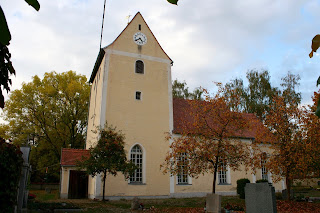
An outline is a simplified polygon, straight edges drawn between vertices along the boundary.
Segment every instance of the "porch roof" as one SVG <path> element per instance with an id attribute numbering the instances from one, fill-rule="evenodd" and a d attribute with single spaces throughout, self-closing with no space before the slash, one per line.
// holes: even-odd
<path id="1" fill-rule="evenodd" d="M 61 166 L 76 166 L 77 161 L 81 160 L 82 158 L 82 156 L 87 157 L 89 156 L 89 150 L 83 149 L 76 149 L 66 148 L 62 148 L 61 155 Z"/>

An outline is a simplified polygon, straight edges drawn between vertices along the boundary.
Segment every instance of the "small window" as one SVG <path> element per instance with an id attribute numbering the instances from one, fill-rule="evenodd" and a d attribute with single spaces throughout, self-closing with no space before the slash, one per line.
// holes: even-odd
<path id="1" fill-rule="evenodd" d="M 141 100 L 141 92 L 140 91 L 136 91 L 136 100 Z"/>
<path id="2" fill-rule="evenodd" d="M 144 74 L 144 65 L 143 61 L 139 60 L 136 61 L 135 69 L 135 73 Z"/>
<path id="3" fill-rule="evenodd" d="M 140 23 L 138 28 L 141 32 L 141 25 Z"/>

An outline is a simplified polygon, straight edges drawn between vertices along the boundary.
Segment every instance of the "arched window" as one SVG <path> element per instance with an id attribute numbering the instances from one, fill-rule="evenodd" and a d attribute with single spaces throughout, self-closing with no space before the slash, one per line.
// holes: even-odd
<path id="1" fill-rule="evenodd" d="M 144 74 L 144 65 L 143 61 L 139 60 L 137 60 L 135 66 L 135 73 Z"/>
<path id="2" fill-rule="evenodd" d="M 143 154 L 142 150 L 139 145 L 135 145 L 131 150 L 130 155 L 131 162 L 132 162 L 138 167 L 130 177 L 130 183 L 142 183 L 142 168 L 143 158 Z"/>

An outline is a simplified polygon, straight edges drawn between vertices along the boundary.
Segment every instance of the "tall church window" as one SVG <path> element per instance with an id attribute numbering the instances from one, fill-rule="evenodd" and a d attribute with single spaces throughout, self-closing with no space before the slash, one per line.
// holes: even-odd
<path id="1" fill-rule="evenodd" d="M 143 153 L 141 148 L 139 145 L 135 145 L 131 150 L 130 155 L 131 162 L 132 162 L 138 167 L 130 177 L 130 183 L 142 183 L 142 171 Z"/>
<path id="2" fill-rule="evenodd" d="M 227 167 L 223 162 L 219 167 L 218 174 L 219 184 L 227 184 Z"/>
<path id="3" fill-rule="evenodd" d="M 135 66 L 135 73 L 144 74 L 144 65 L 143 61 L 139 60 L 137 60 Z"/>
<path id="4" fill-rule="evenodd" d="M 181 153 L 179 157 L 178 156 L 178 160 L 179 174 L 177 176 L 177 180 L 178 184 L 188 184 L 188 170 L 187 172 L 188 167 L 188 163 L 187 154 L 185 153 Z"/>

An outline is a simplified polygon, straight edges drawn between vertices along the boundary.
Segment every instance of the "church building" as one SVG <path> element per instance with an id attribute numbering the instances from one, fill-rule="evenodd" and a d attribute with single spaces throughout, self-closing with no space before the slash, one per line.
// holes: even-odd
<path id="1" fill-rule="evenodd" d="M 162 173 L 160 166 L 164 162 L 166 154 L 169 150 L 169 142 L 165 140 L 165 133 L 170 132 L 179 136 L 179 122 L 175 122 L 181 108 L 185 107 L 185 100 L 172 98 L 172 89 L 171 68 L 174 63 L 162 48 L 139 11 L 116 39 L 109 45 L 100 50 L 89 81 L 91 85 L 91 91 L 87 133 L 86 149 L 82 150 L 72 149 L 62 149 L 61 158 L 61 177 L 60 194 L 61 198 L 77 198 L 84 197 L 102 199 L 102 183 L 100 175 L 93 177 L 84 175 L 84 172 L 77 171 L 75 164 L 82 156 L 88 154 L 88 148 L 96 146 L 97 138 L 96 127 L 103 127 L 106 122 L 124 133 L 125 137 L 125 149 L 127 153 L 127 157 L 139 167 L 127 181 L 121 173 L 117 177 L 107 175 L 105 191 L 106 198 L 111 199 L 129 198 L 135 196 L 156 198 L 202 196 L 211 192 L 213 176 L 212 174 L 203 175 L 196 179 L 189 177 L 183 178 Z M 218 174 L 217 193 L 225 195 L 236 195 L 236 181 L 241 178 L 247 178 L 252 182 L 263 178 L 271 181 L 271 175 L 265 170 L 259 170 L 254 176 L 250 172 L 240 171 L 234 172 L 227 168 Z M 250 143 L 255 137 L 254 132 L 248 132 L 240 139 Z M 284 189 L 284 183 L 280 182 L 274 185 L 277 191 Z"/>

